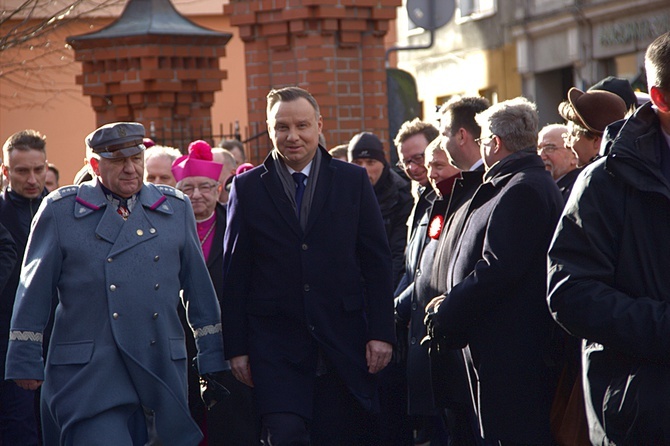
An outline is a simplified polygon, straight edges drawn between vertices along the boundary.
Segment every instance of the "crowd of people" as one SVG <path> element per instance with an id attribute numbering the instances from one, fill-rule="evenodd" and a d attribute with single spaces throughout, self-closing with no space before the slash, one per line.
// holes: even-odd
<path id="1" fill-rule="evenodd" d="M 199 139 L 183 150 L 154 144 L 140 123 L 120 122 L 103 125 L 86 136 L 86 167 L 65 187 L 57 167 L 47 162 L 46 137 L 32 129 L 10 135 L 2 149 L 2 174 L 7 183 L 0 197 L 0 364 L 5 379 L 0 382 L 0 445 L 117 445 L 331 446 L 651 445 L 670 445 L 670 372 L 669 277 L 662 272 L 670 250 L 670 238 L 664 236 L 670 214 L 670 32 L 649 45 L 645 58 L 649 101 L 639 101 L 627 80 L 609 76 L 585 91 L 572 87 L 557 109 L 564 122 L 540 126 L 536 105 L 522 96 L 494 104 L 481 97 L 454 97 L 440 107 L 438 123 L 412 119 L 401 126 L 394 141 L 399 161 L 391 165 L 379 136 L 364 131 L 327 151 L 319 105 L 309 92 L 296 86 L 274 89 L 267 96 L 267 126 L 273 149 L 260 166 L 248 164 L 240 141 L 223 141 L 217 148 Z"/>

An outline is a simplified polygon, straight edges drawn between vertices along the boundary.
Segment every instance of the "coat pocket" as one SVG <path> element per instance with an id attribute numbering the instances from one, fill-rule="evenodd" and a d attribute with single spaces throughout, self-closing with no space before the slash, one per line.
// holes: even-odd
<path id="1" fill-rule="evenodd" d="M 79 342 L 59 343 L 50 345 L 49 363 L 53 365 L 70 365 L 85 364 L 89 362 L 92 356 L 94 345 L 93 341 L 77 341 Z"/>
<path id="2" fill-rule="evenodd" d="M 170 354 L 172 360 L 184 360 L 187 358 L 187 354 L 185 342 L 185 338 L 170 338 L 169 341 Z"/>

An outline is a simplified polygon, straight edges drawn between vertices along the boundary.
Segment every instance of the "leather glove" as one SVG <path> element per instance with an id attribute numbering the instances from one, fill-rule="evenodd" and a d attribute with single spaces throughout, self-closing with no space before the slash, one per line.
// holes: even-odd
<path id="1" fill-rule="evenodd" d="M 226 372 L 222 371 L 204 374 L 200 374 L 197 365 L 197 359 L 193 357 L 192 365 L 198 374 L 200 387 L 200 395 L 203 402 L 209 411 L 212 407 L 217 403 L 230 395 L 230 391 L 224 386 Z"/>
<path id="2" fill-rule="evenodd" d="M 230 391 L 223 385 L 224 372 L 216 372 L 202 375 L 201 374 L 199 379 L 200 385 L 200 392 L 201 398 L 208 409 L 210 409 L 220 401 L 230 395 Z"/>

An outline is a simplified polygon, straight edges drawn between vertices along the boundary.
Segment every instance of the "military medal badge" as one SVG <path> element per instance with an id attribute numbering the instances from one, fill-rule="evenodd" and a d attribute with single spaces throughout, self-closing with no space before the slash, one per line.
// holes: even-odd
<path id="1" fill-rule="evenodd" d="M 443 228 L 444 221 L 444 217 L 441 215 L 435 215 L 431 221 L 428 228 L 428 236 L 432 239 L 436 240 L 439 239 L 441 233 Z"/>

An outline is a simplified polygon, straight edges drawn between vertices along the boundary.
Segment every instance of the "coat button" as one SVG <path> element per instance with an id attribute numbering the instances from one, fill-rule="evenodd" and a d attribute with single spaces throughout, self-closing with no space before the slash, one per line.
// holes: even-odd
<path id="1" fill-rule="evenodd" d="M 305 289 L 303 290 L 307 292 L 310 291 L 310 287 L 309 284 L 305 284 L 303 288 Z"/>
<path id="2" fill-rule="evenodd" d="M 160 286 L 158 283 L 154 285 L 154 289 L 157 290 L 158 290 Z"/>
<path id="3" fill-rule="evenodd" d="M 154 313 L 152 316 L 155 321 L 157 319 L 159 315 L 158 313 Z"/>
<path id="4" fill-rule="evenodd" d="M 107 262 L 110 263 L 114 262 L 113 261 L 113 259 L 114 258 L 111 257 L 107 258 Z"/>
<path id="5" fill-rule="evenodd" d="M 416 274 L 414 274 L 418 277 L 421 276 L 422 273 L 420 269 L 417 269 Z"/>
<path id="6" fill-rule="evenodd" d="M 115 312 L 116 313 L 113 313 L 112 317 L 114 317 L 112 318 L 116 320 L 117 318 L 118 320 L 119 314 Z"/>
<path id="7" fill-rule="evenodd" d="M 156 229 L 154 228 L 150 228 L 149 232 L 152 234 L 156 233 Z"/>
<path id="8" fill-rule="evenodd" d="M 156 255 L 153 260 L 155 261 L 153 262 L 158 262 L 160 258 L 158 255 Z"/>
<path id="9" fill-rule="evenodd" d="M 156 344 L 156 341 L 155 340 L 151 340 L 150 343 L 151 347 L 152 346 Z"/>
<path id="10" fill-rule="evenodd" d="M 418 307 L 416 303 L 412 303 L 411 307 L 413 311 L 417 310 L 417 306 Z"/>
<path id="11" fill-rule="evenodd" d="M 303 243 L 301 247 L 303 251 L 309 250 L 308 249 L 308 245 L 305 243 Z"/>
<path id="12" fill-rule="evenodd" d="M 109 288 L 111 292 L 112 291 L 113 292 L 114 290 L 115 292 L 117 288 L 116 285 L 112 284 L 111 284 Z"/>
<path id="13" fill-rule="evenodd" d="M 309 325 L 309 327 L 308 327 L 310 331 L 314 331 L 315 330 L 315 326 L 313 325 Z"/>
<path id="14" fill-rule="evenodd" d="M 142 236 L 144 234 L 143 230 L 139 229 L 136 232 L 136 233 L 138 236 Z"/>
<path id="15" fill-rule="evenodd" d="M 415 345 L 417 341 L 416 338 L 417 337 L 413 337 L 410 339 L 410 343 L 413 345 Z"/>

